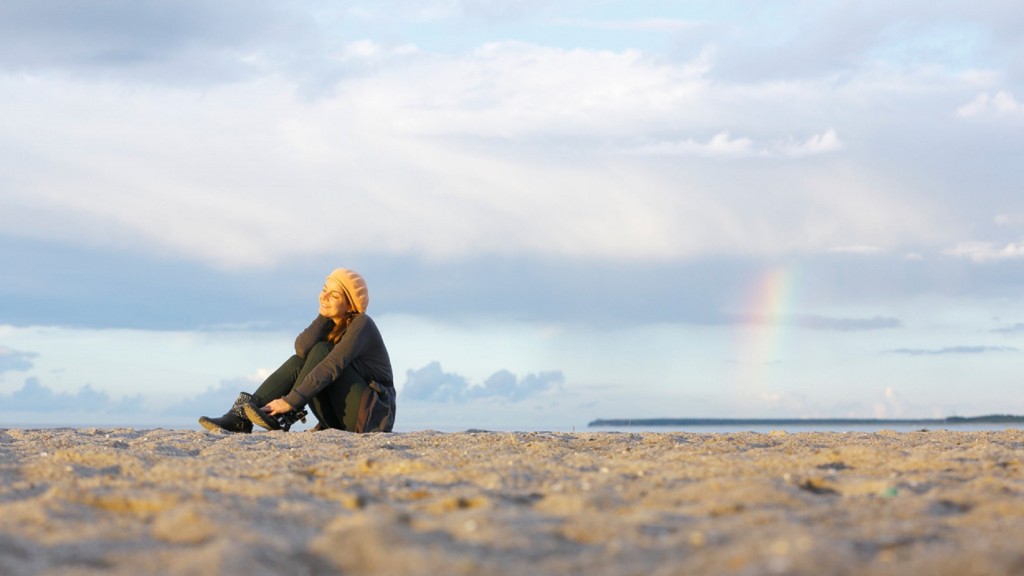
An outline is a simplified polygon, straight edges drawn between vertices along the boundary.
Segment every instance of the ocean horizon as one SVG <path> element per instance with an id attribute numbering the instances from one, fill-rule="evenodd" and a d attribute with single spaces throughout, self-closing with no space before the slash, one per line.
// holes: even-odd
<path id="1" fill-rule="evenodd" d="M 947 424 L 928 426 L 905 424 L 845 424 L 841 423 L 831 424 L 819 423 L 811 425 L 791 423 L 787 425 L 702 425 L 656 426 L 644 425 L 588 427 L 582 431 L 590 432 L 645 433 L 671 433 L 675 432 L 719 434 L 750 433 L 766 434 L 775 432 L 802 433 L 828 432 L 833 433 L 853 432 L 874 433 L 885 431 L 898 432 L 910 432 L 943 430 L 967 432 L 993 432 L 1011 429 L 1024 429 L 1024 423 L 979 423 Z"/>
<path id="2" fill-rule="evenodd" d="M 598 419 L 590 422 L 587 428 L 609 431 L 672 431 L 720 433 L 737 432 L 758 432 L 765 433 L 774 431 L 797 432 L 876 432 L 884 430 L 901 432 L 929 430 L 990 431 L 1024 428 L 1024 416 L 1001 414 L 968 417 L 954 416 L 943 418 L 649 418 L 627 419 Z"/>

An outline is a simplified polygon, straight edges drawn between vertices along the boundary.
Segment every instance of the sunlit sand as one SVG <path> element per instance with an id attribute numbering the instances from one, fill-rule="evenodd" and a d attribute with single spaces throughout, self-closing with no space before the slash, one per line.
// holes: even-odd
<path id="1" fill-rule="evenodd" d="M 339 431 L 220 435 L 203 431 L 107 429 L 11 430 L 0 430 L 0 574 L 26 574 L 518 574 L 659 575 L 684 574 L 1007 574 L 1024 572 L 1024 482 L 1021 459 L 1024 431 L 778 434 L 417 432 L 357 436 Z"/>

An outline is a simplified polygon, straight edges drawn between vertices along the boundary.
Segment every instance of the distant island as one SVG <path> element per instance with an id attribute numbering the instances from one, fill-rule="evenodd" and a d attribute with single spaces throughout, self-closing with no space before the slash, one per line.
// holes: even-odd
<path id="1" fill-rule="evenodd" d="M 781 419 L 715 418 L 657 418 L 635 419 L 599 419 L 589 422 L 588 427 L 668 427 L 731 426 L 816 426 L 857 425 L 862 426 L 883 425 L 922 426 L 1017 423 L 1024 423 L 1024 416 L 1014 415 L 984 415 L 986 416 L 966 417 L 954 416 L 938 419 L 908 419 L 836 418 Z"/>

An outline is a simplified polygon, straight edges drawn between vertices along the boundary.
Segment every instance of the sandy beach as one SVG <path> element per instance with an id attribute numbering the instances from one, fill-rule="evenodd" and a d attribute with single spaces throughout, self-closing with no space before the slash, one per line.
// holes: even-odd
<path id="1" fill-rule="evenodd" d="M 0 430 L 0 573 L 11 575 L 62 574 L 495 574 L 671 575 L 676 574 L 1024 574 L 1024 519 L 1024 432 L 917 432 L 768 434 L 420 432 L 358 436 L 342 432 L 260 432 L 249 435 L 212 434 L 204 431 L 109 429 Z"/>

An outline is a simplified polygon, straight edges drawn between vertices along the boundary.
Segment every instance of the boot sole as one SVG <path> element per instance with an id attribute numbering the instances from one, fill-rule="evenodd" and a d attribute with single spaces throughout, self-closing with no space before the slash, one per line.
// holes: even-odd
<path id="1" fill-rule="evenodd" d="M 252 423 L 268 430 L 279 430 L 282 428 L 275 419 L 267 415 L 252 403 L 248 403 L 242 406 L 246 415 Z"/>
<path id="2" fill-rule="evenodd" d="M 208 431 L 224 433 L 251 433 L 251 430 L 231 430 L 220 426 L 206 417 L 199 417 L 199 424 Z"/>

